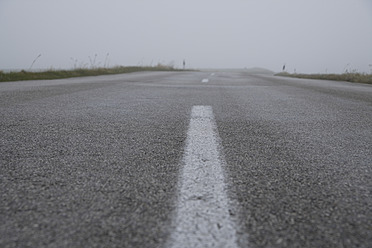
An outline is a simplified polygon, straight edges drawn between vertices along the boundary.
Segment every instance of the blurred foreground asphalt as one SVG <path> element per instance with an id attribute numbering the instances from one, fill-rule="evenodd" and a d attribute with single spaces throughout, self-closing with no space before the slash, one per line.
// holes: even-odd
<path id="1" fill-rule="evenodd" d="M 237 226 L 238 245 L 244 247 L 372 247 L 372 85 L 275 77 L 270 75 L 254 75 L 241 71 L 234 72 L 150 72 L 59 80 L 0 83 L 0 247 L 164 247 L 172 231 L 171 224 L 177 201 L 177 188 L 192 106 L 212 106 L 220 140 L 220 151 L 226 162 L 224 169 L 228 195 L 232 205 L 229 211 Z"/>

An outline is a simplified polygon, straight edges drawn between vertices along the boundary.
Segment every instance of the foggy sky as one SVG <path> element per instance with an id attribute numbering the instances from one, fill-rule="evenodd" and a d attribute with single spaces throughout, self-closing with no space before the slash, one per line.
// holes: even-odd
<path id="1" fill-rule="evenodd" d="M 201 0 L 37 0 L 0 0 L 0 69 L 29 69 L 34 59 L 40 54 L 32 69 L 41 68 L 68 69 L 79 67 L 127 65 L 140 65 L 173 64 L 177 67 L 181 67 L 184 58 L 188 68 L 238 68 L 262 67 L 279 72 L 285 62 L 288 72 L 322 73 L 327 72 L 341 73 L 346 69 L 350 70 L 355 69 L 361 72 L 370 72 L 372 68 L 372 0 Z"/>

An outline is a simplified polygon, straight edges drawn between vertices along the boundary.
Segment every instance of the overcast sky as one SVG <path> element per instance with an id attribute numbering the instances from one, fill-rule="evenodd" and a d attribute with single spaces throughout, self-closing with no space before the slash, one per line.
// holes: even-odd
<path id="1" fill-rule="evenodd" d="M 29 69 L 35 58 L 41 54 L 34 64 L 32 69 L 41 68 L 68 69 L 79 67 L 127 65 L 140 65 L 173 64 L 177 67 L 182 67 L 182 60 L 186 59 L 186 66 L 194 68 L 240 68 L 261 67 L 279 72 L 285 62 L 289 73 L 293 71 L 311 73 L 335 72 L 339 73 L 347 69 L 355 69 L 362 72 L 370 72 L 372 68 L 372 0 L 156 0 L 0 0 L 0 69 Z"/>

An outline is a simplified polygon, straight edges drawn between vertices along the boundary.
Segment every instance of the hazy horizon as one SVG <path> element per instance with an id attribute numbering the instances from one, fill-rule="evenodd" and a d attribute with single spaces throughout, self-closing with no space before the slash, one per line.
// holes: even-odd
<path id="1" fill-rule="evenodd" d="M 148 0 L 129 1 L 109 0 L 105 1 L 91 0 L 32 0 L 0 0 L 0 30 L 2 30 L 0 48 L 0 69 L 5 70 L 33 69 L 71 69 L 76 67 L 109 66 L 130 66 L 135 65 L 152 66 L 160 63 L 181 68 L 184 59 L 188 68 L 249 68 L 258 67 L 280 72 L 285 63 L 287 72 L 322 73 L 341 73 L 346 71 L 372 72 L 372 1 L 366 0 L 281 0 L 208 0 L 198 1 L 160 0 L 155 2 Z"/>

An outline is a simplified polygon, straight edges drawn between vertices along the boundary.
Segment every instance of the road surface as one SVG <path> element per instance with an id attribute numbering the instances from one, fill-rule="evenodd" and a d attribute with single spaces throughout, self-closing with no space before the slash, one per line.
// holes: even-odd
<path id="1" fill-rule="evenodd" d="M 192 244 L 199 247 L 372 247 L 372 85 L 275 77 L 270 75 L 254 75 L 242 72 L 149 72 L 47 81 L 0 83 L 0 247 L 188 247 Z"/>

